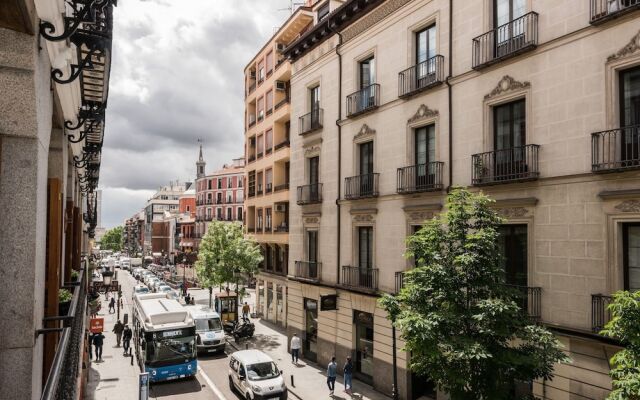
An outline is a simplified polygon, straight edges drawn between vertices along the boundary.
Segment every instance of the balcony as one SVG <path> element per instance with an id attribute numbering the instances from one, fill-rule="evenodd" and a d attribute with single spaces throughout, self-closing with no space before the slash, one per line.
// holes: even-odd
<path id="1" fill-rule="evenodd" d="M 63 320 L 63 328 L 48 328 L 61 330 L 53 361 L 43 388 L 41 399 L 49 400 L 58 399 L 74 399 L 83 396 L 77 391 L 80 387 L 79 378 L 82 373 L 81 368 L 82 353 L 84 346 L 85 324 L 87 297 L 85 290 L 87 279 L 85 271 L 80 271 L 79 283 L 73 287 L 73 294 L 67 315 L 46 318 L 45 321 Z"/>
<path id="2" fill-rule="evenodd" d="M 356 199 L 377 197 L 379 194 L 378 190 L 379 180 L 379 173 L 361 175 L 345 178 L 345 199 L 350 200 Z"/>
<path id="3" fill-rule="evenodd" d="M 274 147 L 274 151 L 276 151 L 280 149 L 280 148 L 289 147 L 290 145 L 290 141 L 291 140 L 287 139 L 278 144 Z"/>
<path id="4" fill-rule="evenodd" d="M 288 96 L 286 97 L 275 105 L 274 109 L 277 110 L 284 105 L 288 103 L 289 103 L 290 100 Z"/>
<path id="5" fill-rule="evenodd" d="M 347 96 L 347 117 L 353 117 L 375 109 L 379 106 L 380 92 L 380 84 L 372 84 L 353 93 Z"/>
<path id="6" fill-rule="evenodd" d="M 213 221 L 213 217 L 212 215 L 208 215 L 206 216 L 205 216 L 204 220 L 207 221 Z"/>
<path id="7" fill-rule="evenodd" d="M 395 275 L 395 292 L 396 294 L 400 292 L 404 286 L 404 281 L 405 273 L 406 272 L 402 271 L 400 272 L 396 272 Z"/>
<path id="8" fill-rule="evenodd" d="M 613 172 L 640 168 L 640 125 L 636 125 L 616 129 L 592 133 L 592 172 L 598 173 L 605 172 Z"/>
<path id="9" fill-rule="evenodd" d="M 433 191 L 439 191 L 443 189 L 442 177 L 444 162 L 432 162 L 425 164 L 420 164 L 397 169 L 397 193 L 404 194 Z"/>
<path id="10" fill-rule="evenodd" d="M 524 146 L 476 154 L 472 155 L 472 184 L 477 186 L 534 180 L 539 177 L 538 153 L 540 145 L 531 144 Z"/>
<path id="11" fill-rule="evenodd" d="M 591 328 L 594 333 L 599 333 L 610 320 L 611 318 L 611 314 L 608 308 L 609 304 L 611 304 L 614 297 L 600 294 L 593 294 L 591 304 L 592 302 L 592 319 Z"/>
<path id="12" fill-rule="evenodd" d="M 255 228 L 251 227 L 247 227 L 247 233 L 255 233 Z"/>
<path id="13" fill-rule="evenodd" d="M 259 159 L 263 157 L 263 152 L 261 151 L 257 153 L 257 158 Z"/>
<path id="14" fill-rule="evenodd" d="M 299 279 L 312 281 L 316 282 L 320 281 L 322 263 L 315 262 L 311 261 L 295 261 L 295 278 Z"/>
<path id="15" fill-rule="evenodd" d="M 248 123 L 249 128 L 250 128 L 256 125 L 256 118 L 254 114 L 250 114 L 249 119 L 249 125 Z"/>
<path id="16" fill-rule="evenodd" d="M 299 135 L 304 135 L 313 132 L 322 128 L 323 114 L 323 109 L 317 108 L 299 118 Z"/>
<path id="17" fill-rule="evenodd" d="M 297 187 L 297 205 L 317 204 L 322 202 L 322 183 L 317 183 Z"/>
<path id="18" fill-rule="evenodd" d="M 255 154 L 253 154 L 249 156 L 248 159 L 248 163 L 254 162 L 256 159 L 256 158 Z"/>
<path id="19" fill-rule="evenodd" d="M 369 291 L 377 291 L 378 287 L 378 268 L 363 268 L 348 266 L 342 266 L 341 281 L 342 285 L 350 288 L 363 289 Z"/>
<path id="20" fill-rule="evenodd" d="M 591 0 L 590 9 L 590 24 L 597 25 L 621 16 L 631 11 L 640 9 L 640 0 Z"/>
<path id="21" fill-rule="evenodd" d="M 399 73 L 399 97 L 407 97 L 436 86 L 444 82 L 444 57 L 439 54 L 425 61 L 411 67 Z"/>
<path id="22" fill-rule="evenodd" d="M 255 82 L 253 83 L 249 86 L 248 93 L 249 94 L 253 93 L 255 91 L 256 87 L 257 86 Z"/>
<path id="23" fill-rule="evenodd" d="M 503 60 L 533 49 L 538 45 L 538 14 L 534 12 L 530 12 L 521 17 L 509 22 L 473 39 L 473 69 L 482 69 Z"/>
<path id="24" fill-rule="evenodd" d="M 275 228 L 273 231 L 275 233 L 288 233 L 289 231 L 288 223 L 284 222 L 283 223 L 276 227 Z"/>
<path id="25" fill-rule="evenodd" d="M 517 292 L 517 297 L 513 300 L 520 306 L 522 310 L 526 311 L 531 319 L 538 321 L 542 318 L 541 309 L 541 302 L 542 288 L 538 287 L 534 287 L 511 285 L 507 285 Z"/>
<path id="26" fill-rule="evenodd" d="M 288 190 L 289 188 L 289 183 L 283 183 L 285 184 L 277 185 L 274 188 L 274 192 L 278 192 L 284 190 Z"/>

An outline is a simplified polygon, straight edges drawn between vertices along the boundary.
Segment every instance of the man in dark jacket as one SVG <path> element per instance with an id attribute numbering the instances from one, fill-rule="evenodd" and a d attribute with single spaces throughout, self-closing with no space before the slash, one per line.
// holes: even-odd
<path id="1" fill-rule="evenodd" d="M 124 355 L 129 355 L 130 353 L 130 342 L 132 338 L 132 332 L 128 325 L 124 325 L 123 335 L 123 339 Z"/>
<path id="2" fill-rule="evenodd" d="M 124 326 L 119 319 L 113 328 L 112 332 L 116 334 L 117 343 L 116 347 L 120 347 L 121 340 L 124 327 Z"/>
<path id="3" fill-rule="evenodd" d="M 93 343 L 95 347 L 96 362 L 97 361 L 102 361 L 102 350 L 105 337 L 102 333 L 97 333 L 93 335 Z"/>

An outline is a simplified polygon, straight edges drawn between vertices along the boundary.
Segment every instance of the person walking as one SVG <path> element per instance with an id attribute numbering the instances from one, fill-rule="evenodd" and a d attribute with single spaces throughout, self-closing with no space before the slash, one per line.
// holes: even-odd
<path id="1" fill-rule="evenodd" d="M 111 297 L 111 299 L 109 303 L 109 313 L 112 313 L 112 309 L 114 314 L 115 312 L 115 306 L 116 302 L 115 301 L 115 297 Z"/>
<path id="2" fill-rule="evenodd" d="M 132 332 L 128 325 L 124 325 L 123 335 L 123 339 L 124 355 L 129 355 L 130 353 L 130 342 L 132 338 Z"/>
<path id="3" fill-rule="evenodd" d="M 243 319 L 248 319 L 250 311 L 250 308 L 246 301 L 242 308 Z"/>
<path id="4" fill-rule="evenodd" d="M 334 395 L 336 376 L 337 378 L 337 367 L 336 358 L 334 355 L 328 365 L 327 370 L 327 384 L 330 391 L 330 395 Z"/>
<path id="5" fill-rule="evenodd" d="M 297 365 L 299 356 L 299 352 L 301 348 L 301 341 L 299 337 L 298 337 L 296 333 L 294 333 L 292 337 L 290 345 L 291 349 L 292 364 L 293 363 Z"/>
<path id="6" fill-rule="evenodd" d="M 96 361 L 102 361 L 102 350 L 104 342 L 105 337 L 101 332 L 93 335 L 93 343 L 95 347 L 95 351 Z"/>
<path id="7" fill-rule="evenodd" d="M 91 332 L 87 330 L 88 334 L 88 345 L 89 359 L 92 360 L 93 358 L 93 335 L 95 335 Z"/>
<path id="8" fill-rule="evenodd" d="M 352 360 L 350 356 L 348 356 L 343 370 L 344 376 L 344 380 L 345 392 L 350 395 L 352 395 L 352 381 L 353 367 Z"/>
<path id="9" fill-rule="evenodd" d="M 116 347 L 120 347 L 122 335 L 123 334 L 124 326 L 119 319 L 116 324 L 114 326 L 112 332 L 116 334 L 117 343 Z"/>

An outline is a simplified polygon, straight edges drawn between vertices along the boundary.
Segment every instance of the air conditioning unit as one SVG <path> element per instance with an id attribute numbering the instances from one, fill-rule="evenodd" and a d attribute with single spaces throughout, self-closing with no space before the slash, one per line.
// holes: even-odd
<path id="1" fill-rule="evenodd" d="M 255 79 L 256 77 L 256 71 L 254 70 L 255 71 L 250 71 L 250 78 Z"/>
<path id="2" fill-rule="evenodd" d="M 286 205 L 284 204 L 276 204 L 275 207 L 275 211 L 278 212 L 286 212 Z"/>
<path id="3" fill-rule="evenodd" d="M 277 81 L 275 82 L 276 88 L 276 90 L 281 91 L 285 91 L 286 89 L 286 82 L 282 81 Z"/>
<path id="4" fill-rule="evenodd" d="M 277 43 L 276 47 L 278 52 L 282 53 L 285 49 L 287 46 L 283 43 Z"/>

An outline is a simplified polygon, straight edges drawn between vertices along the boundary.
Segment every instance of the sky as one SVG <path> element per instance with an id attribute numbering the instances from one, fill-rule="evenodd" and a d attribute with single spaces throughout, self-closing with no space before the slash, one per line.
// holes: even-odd
<path id="1" fill-rule="evenodd" d="M 235 158 L 243 156 L 243 117 L 244 113 L 243 76 L 245 66 L 289 15 L 290 0 L 122 0 L 114 10 L 114 29 L 112 61 L 104 143 L 99 186 L 103 192 L 102 219 L 104 227 L 112 228 L 142 209 L 146 202 L 158 188 L 172 181 L 194 181 L 198 152 L 198 139 L 202 139 L 207 172 L 214 171 Z"/>

